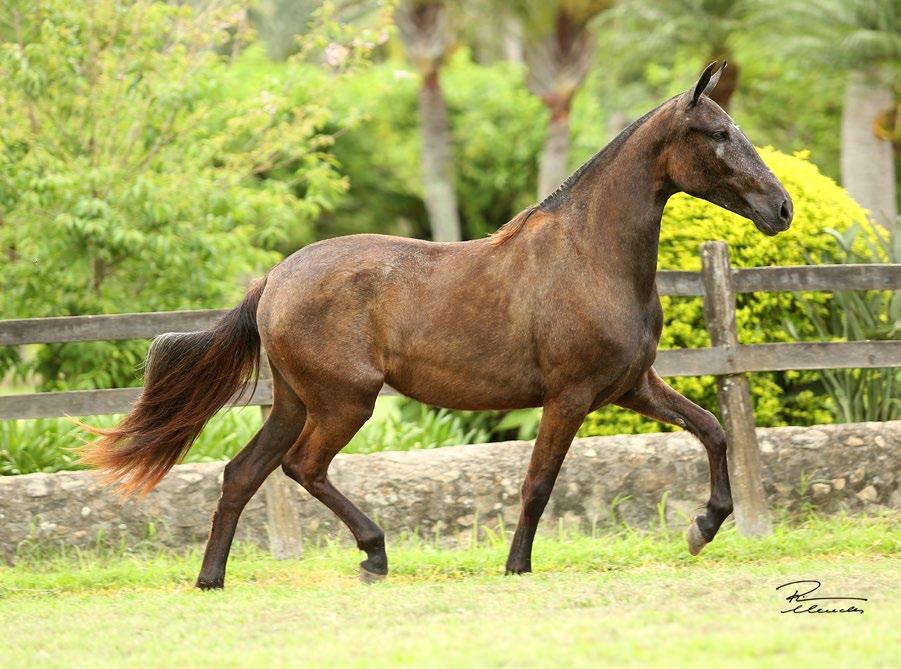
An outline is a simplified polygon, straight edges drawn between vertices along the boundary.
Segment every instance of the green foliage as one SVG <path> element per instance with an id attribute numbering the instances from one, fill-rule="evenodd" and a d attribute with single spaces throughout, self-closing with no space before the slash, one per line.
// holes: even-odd
<path id="1" fill-rule="evenodd" d="M 758 145 L 772 145 L 787 153 L 804 150 L 809 152 L 809 158 L 825 175 L 839 177 L 842 99 L 845 81 L 841 73 L 821 68 L 812 73 L 810 64 L 804 61 L 747 57 L 743 63 L 740 83 L 730 111 L 743 131 Z"/>
<path id="2" fill-rule="evenodd" d="M 125 3 L 101 0 L 87 4 L 50 0 L 39 4 L 19 1 L 5 4 L 0 59 L 0 121 L 5 130 L 0 141 L 0 231 L 2 318 L 229 306 L 240 293 L 246 280 L 278 260 L 273 250 L 285 237 L 313 241 L 312 221 L 346 188 L 327 149 L 332 138 L 324 132 L 327 98 L 310 87 L 309 69 L 296 68 L 296 76 L 273 80 L 242 97 L 231 97 L 230 56 L 221 55 L 223 44 L 238 49 L 247 37 L 236 6 L 214 8 L 196 15 L 189 6 L 137 0 Z M 30 362 L 4 355 L 0 376 L 14 363 L 20 375 L 36 373 L 41 388 L 81 388 L 135 383 L 134 369 L 147 344 L 140 342 L 42 346 Z"/>
<path id="3" fill-rule="evenodd" d="M 704 201 L 684 195 L 673 196 L 664 213 L 658 266 L 662 269 L 700 270 L 699 246 L 704 240 L 723 239 L 729 243 L 733 267 L 827 263 L 842 254 L 840 245 L 830 229 L 845 231 L 856 225 L 861 231 L 854 241 L 855 257 L 872 257 L 869 247 L 880 235 L 868 222 L 864 211 L 848 194 L 807 160 L 806 154 L 787 155 L 768 147 L 760 150 L 761 156 L 791 194 L 796 211 L 791 229 L 775 237 L 765 237 L 747 220 Z M 812 305 L 819 310 L 830 302 L 829 296 L 812 294 L 801 297 L 791 293 L 740 294 L 737 299 L 737 316 L 740 340 L 746 344 L 793 341 L 798 338 L 816 339 L 820 333 L 807 315 Z M 818 382 L 819 372 L 787 372 L 751 374 L 751 384 L 757 422 L 759 426 L 798 425 L 832 422 L 833 412 L 828 396 L 810 389 Z M 700 298 L 662 298 L 665 322 L 660 348 L 692 348 L 710 345 Z M 643 421 L 613 407 L 590 415 L 579 434 L 606 434 L 649 429 Z M 711 411 L 717 407 L 714 377 L 671 379 L 673 387 Z M 654 430 L 663 427 L 652 423 Z"/>
<path id="4" fill-rule="evenodd" d="M 416 402 L 404 401 L 395 404 L 387 411 L 367 422 L 353 438 L 344 452 L 351 453 L 369 453 L 390 450 L 430 449 L 453 445 L 489 442 L 489 431 L 483 427 L 466 425 L 460 413 L 443 409 L 435 410 Z"/>
<path id="5" fill-rule="evenodd" d="M 791 54 L 815 60 L 819 64 L 827 67 L 859 70 L 879 75 L 886 85 L 901 86 L 901 10 L 897 2 L 878 0 L 796 0 L 788 3 L 774 0 L 761 0 L 762 5 L 769 7 L 773 18 L 793 32 L 793 39 L 784 41 L 782 48 Z"/>
<path id="6" fill-rule="evenodd" d="M 901 297 L 895 291 L 875 291 L 855 292 L 836 292 L 824 307 L 802 296 L 801 303 L 819 339 L 830 341 L 878 340 L 897 339 L 901 331 Z M 822 388 L 832 400 L 832 409 L 836 422 L 883 421 L 901 418 L 901 402 L 897 390 L 901 376 L 901 371 L 896 368 L 870 369 L 824 370 L 821 374 Z M 832 263 L 866 263 L 882 257 L 893 259 L 887 244 L 874 246 L 864 254 L 855 243 L 861 232 L 856 225 L 843 234 L 833 231 L 829 231 L 840 247 Z M 794 322 L 788 321 L 785 325 L 793 335 L 796 331 Z"/>
<path id="7" fill-rule="evenodd" d="M 659 0 L 653 3 L 637 0 L 629 0 L 619 3 L 611 18 L 629 29 L 621 37 L 633 37 L 639 32 L 643 38 L 636 46 L 639 56 L 646 60 L 659 58 L 660 51 L 672 51 L 685 47 L 702 52 L 703 57 L 727 55 L 732 49 L 737 38 L 752 25 L 754 18 L 754 2 L 747 0 Z"/>
<path id="8" fill-rule="evenodd" d="M 375 416 L 363 426 L 344 451 L 350 453 L 370 453 L 391 450 L 431 449 L 444 446 L 491 441 L 492 415 L 436 410 L 415 402 L 398 398 L 381 400 Z M 83 443 L 86 432 L 67 419 L 0 421 L 0 475 L 10 475 L 78 469 L 74 449 Z M 263 422 L 258 407 L 239 407 L 219 412 L 209 422 L 185 458 L 185 462 L 202 462 L 231 459 L 252 437 Z M 121 420 L 122 416 L 99 416 L 85 419 L 87 423 L 99 427 L 112 427 Z"/>
<path id="9" fill-rule="evenodd" d="M 508 61 L 479 66 L 471 61 L 468 51 L 460 49 L 440 73 L 453 133 L 457 191 L 465 237 L 475 239 L 493 231 L 533 201 L 537 170 L 537 157 L 544 136 L 543 105 L 524 87 L 522 67 Z M 323 236 L 372 231 L 428 237 L 429 226 L 423 201 L 419 165 L 419 141 L 417 110 L 418 75 L 409 71 L 404 63 L 389 61 L 357 73 L 335 92 L 335 117 L 356 120 L 354 125 L 335 139 L 334 154 L 351 184 L 348 194 L 333 215 L 324 217 L 319 227 Z"/>
<path id="10" fill-rule="evenodd" d="M 68 419 L 40 419 L 30 420 L 0 421 L 0 475 L 11 475 L 79 469 L 74 450 L 84 442 L 86 432 Z M 262 423 L 260 411 L 258 407 L 244 407 L 221 412 L 212 418 L 185 459 L 186 462 L 204 462 L 231 458 L 247 443 Z M 114 427 L 123 416 L 92 416 L 83 420 L 89 424 L 103 428 Z"/>
<path id="11" fill-rule="evenodd" d="M 250 18 L 257 31 L 260 38 L 265 44 L 267 55 L 276 60 L 283 60 L 297 51 L 297 35 L 303 32 L 310 20 L 318 2 L 311 0 L 261 0 L 249 8 Z"/>

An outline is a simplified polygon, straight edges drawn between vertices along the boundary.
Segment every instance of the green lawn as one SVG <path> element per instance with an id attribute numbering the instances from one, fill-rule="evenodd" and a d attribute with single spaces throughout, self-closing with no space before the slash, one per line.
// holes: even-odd
<path id="1" fill-rule="evenodd" d="M 110 552 L 26 557 L 15 566 L 0 568 L 0 667 L 240 667 L 517 666 L 790 667 L 803 666 L 896 667 L 901 663 L 901 603 L 899 599 L 901 531 L 895 518 L 814 518 L 800 524 L 781 523 L 772 537 L 758 541 L 741 540 L 730 527 L 697 558 L 689 557 L 677 533 L 622 530 L 591 537 L 540 537 L 536 543 L 532 576 L 501 576 L 506 547 L 503 538 L 460 550 L 441 549 L 422 541 L 397 541 L 389 547 L 393 573 L 386 582 L 367 587 L 356 580 L 356 551 L 336 546 L 310 548 L 299 561 L 275 562 L 251 546 L 239 546 L 233 554 L 225 591 L 204 593 L 191 589 L 200 554 Z M 863 614 L 780 614 L 787 606 L 775 587 L 803 577 L 821 579 L 823 594 L 868 597 Z"/>

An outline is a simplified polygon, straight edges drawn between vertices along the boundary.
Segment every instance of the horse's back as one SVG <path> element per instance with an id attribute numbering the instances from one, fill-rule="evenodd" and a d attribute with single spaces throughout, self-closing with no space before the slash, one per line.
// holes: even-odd
<path id="1" fill-rule="evenodd" d="M 357 235 L 319 242 L 293 254 L 270 273 L 257 315 L 262 342 L 273 361 L 295 366 L 298 377 L 329 377 L 333 382 L 349 377 L 386 381 L 403 393 L 434 403 L 470 408 L 498 402 L 505 406 L 534 404 L 539 397 L 537 375 L 531 349 L 528 305 L 517 304 L 524 291 L 514 289 L 518 269 L 486 240 L 443 244 L 378 235 Z M 459 379 L 467 379 L 465 389 Z"/>

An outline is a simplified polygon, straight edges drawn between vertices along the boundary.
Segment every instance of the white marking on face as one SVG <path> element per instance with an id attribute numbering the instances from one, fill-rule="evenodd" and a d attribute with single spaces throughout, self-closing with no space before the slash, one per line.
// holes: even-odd
<path id="1" fill-rule="evenodd" d="M 722 159 L 724 155 L 725 151 L 725 142 L 716 143 L 715 150 L 717 156 Z"/>

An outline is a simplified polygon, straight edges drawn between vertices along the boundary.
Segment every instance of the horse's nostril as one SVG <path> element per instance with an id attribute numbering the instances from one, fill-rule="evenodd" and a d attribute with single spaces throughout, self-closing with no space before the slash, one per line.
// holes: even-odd
<path id="1" fill-rule="evenodd" d="M 786 222 L 791 219 L 791 212 L 789 208 L 787 200 L 783 200 L 779 212 L 779 216 L 781 221 Z"/>

